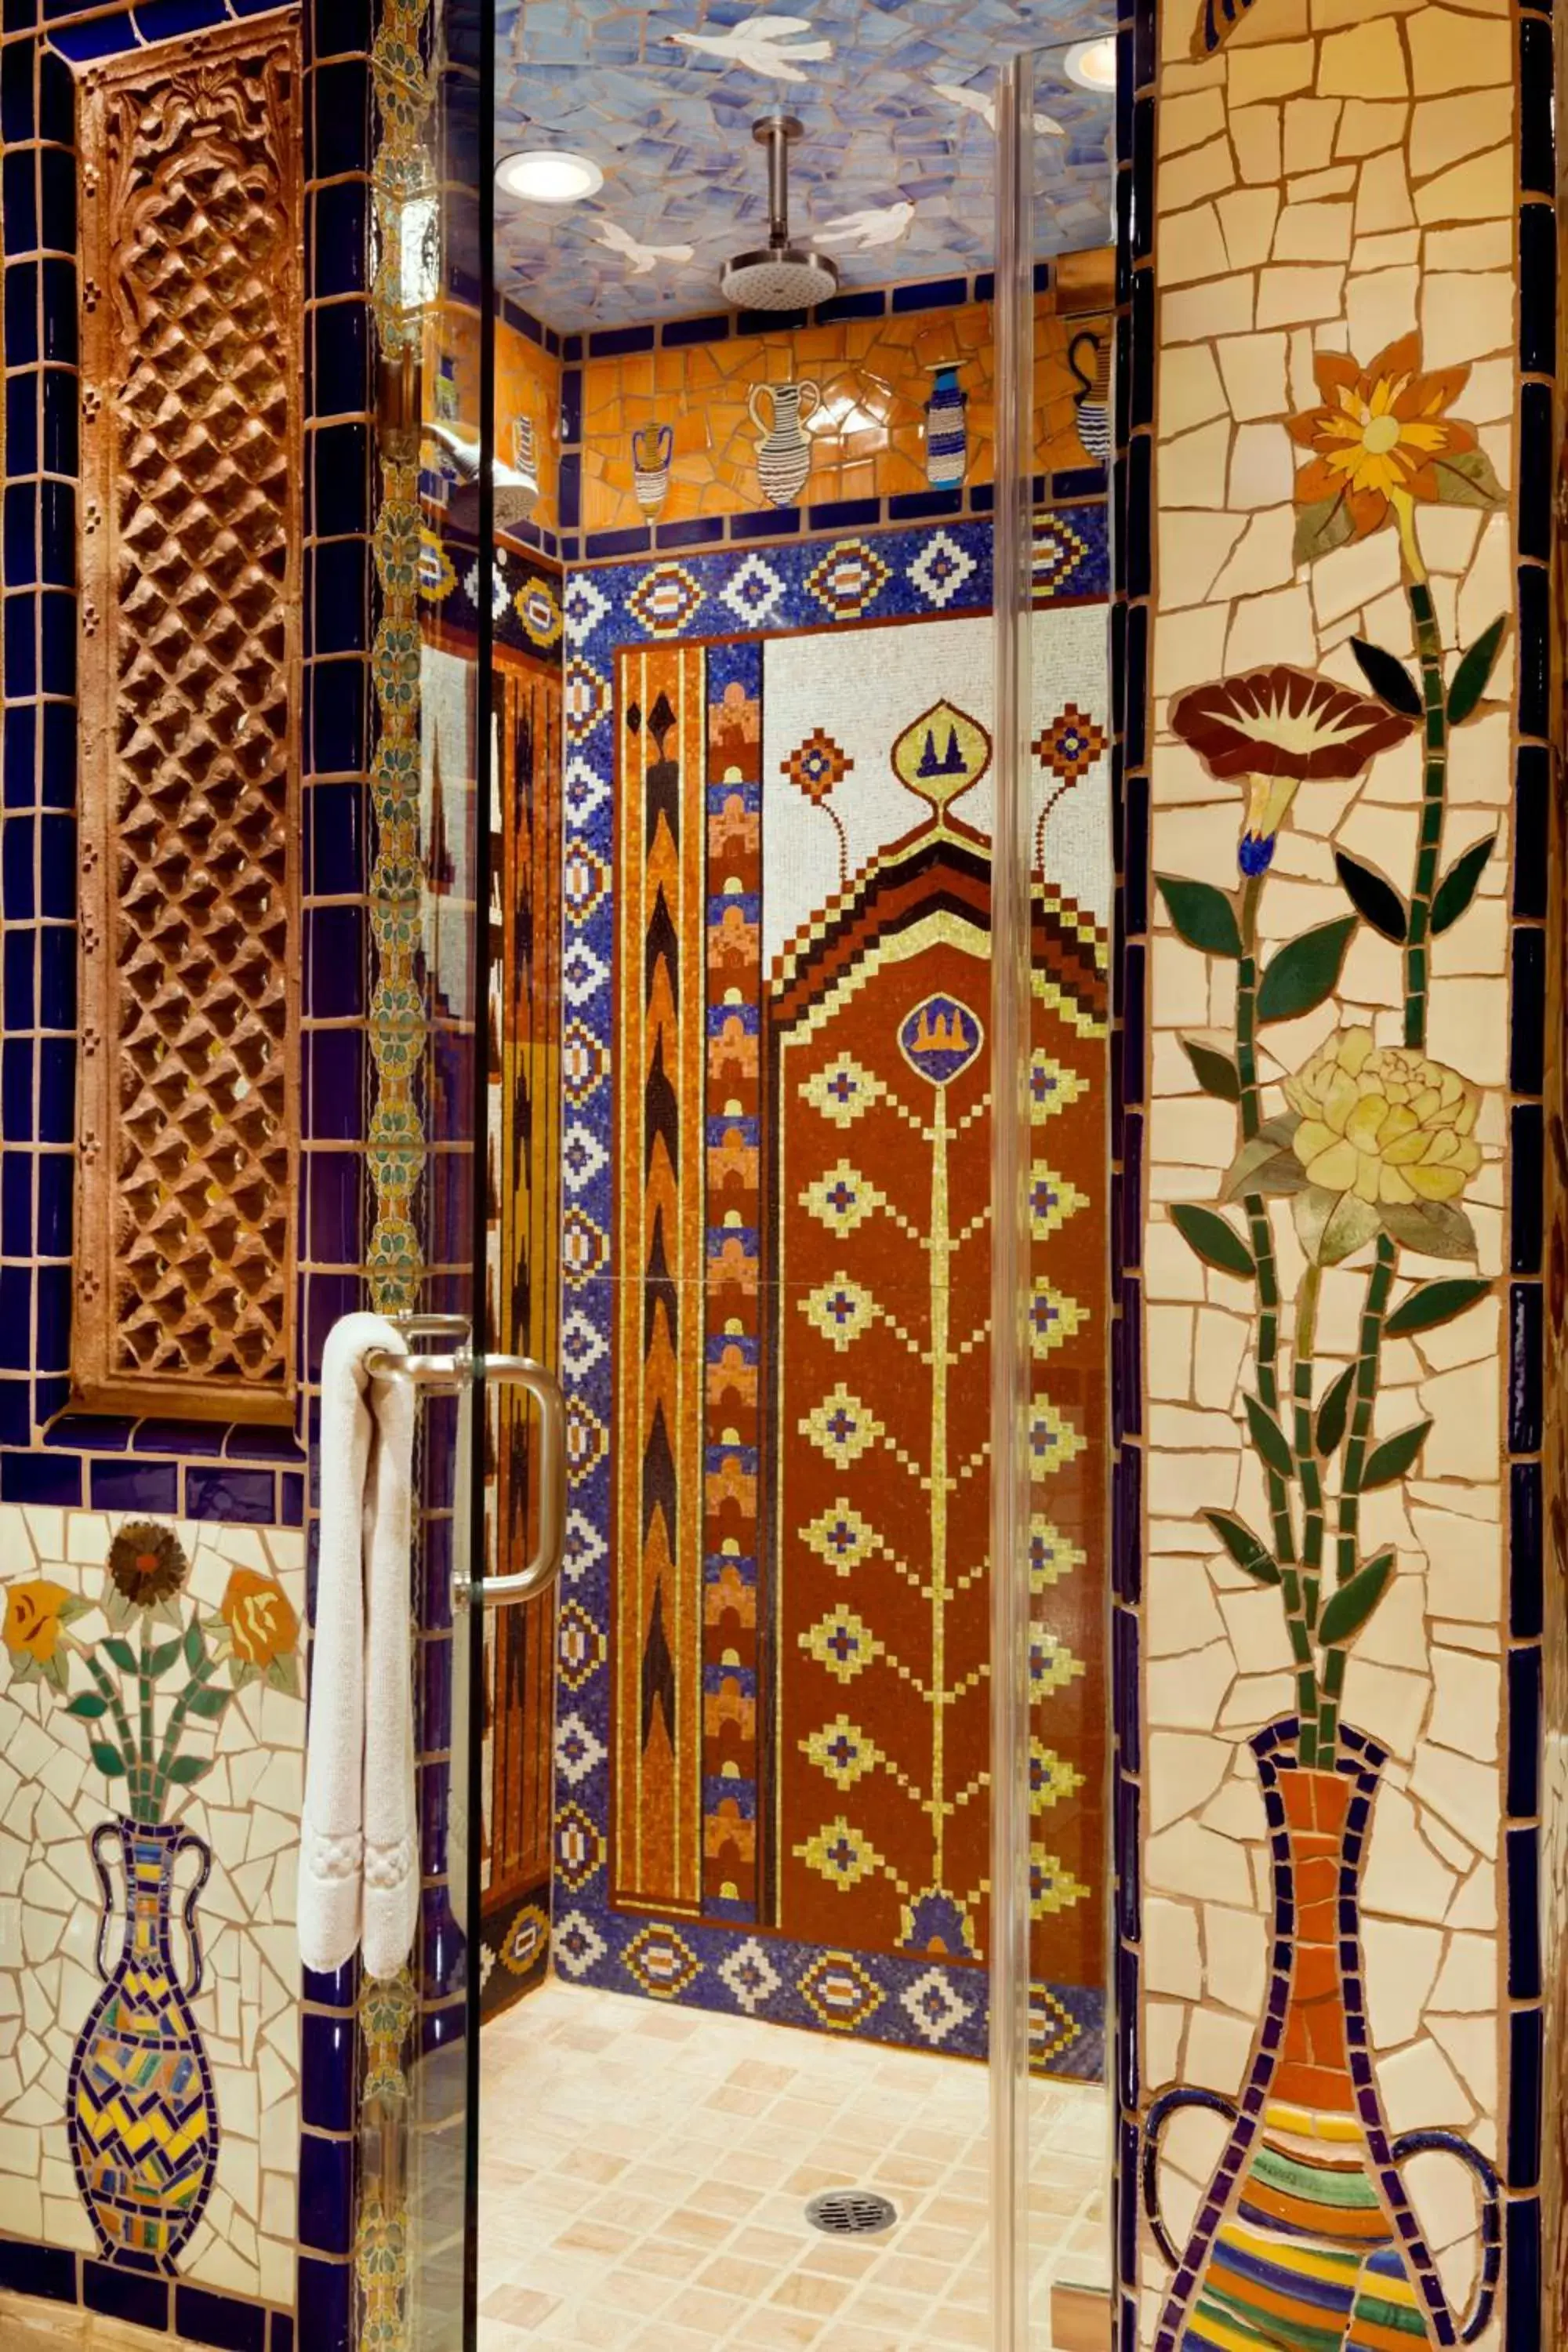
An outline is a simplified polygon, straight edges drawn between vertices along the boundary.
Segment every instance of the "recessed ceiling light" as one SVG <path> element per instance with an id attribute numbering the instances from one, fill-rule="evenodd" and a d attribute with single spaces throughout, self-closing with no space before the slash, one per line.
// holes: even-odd
<path id="1" fill-rule="evenodd" d="M 595 194 L 604 185 L 604 171 L 590 158 L 563 149 L 523 150 L 505 157 L 497 167 L 497 184 L 508 194 L 528 201 L 550 205 L 564 205 L 581 201 Z"/>
<path id="2" fill-rule="evenodd" d="M 1117 67 L 1116 38 L 1112 34 L 1075 44 L 1067 51 L 1063 68 L 1069 79 L 1095 92 L 1115 91 Z"/>

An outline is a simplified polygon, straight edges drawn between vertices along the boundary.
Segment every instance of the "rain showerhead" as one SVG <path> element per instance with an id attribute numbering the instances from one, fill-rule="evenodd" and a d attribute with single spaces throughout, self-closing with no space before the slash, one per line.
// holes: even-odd
<path id="1" fill-rule="evenodd" d="M 838 289 L 838 268 L 835 260 L 806 247 L 791 245 L 788 223 L 787 148 L 803 135 L 800 121 L 780 111 L 761 118 L 753 126 L 753 141 L 767 147 L 770 224 L 768 247 L 732 257 L 721 272 L 721 291 L 733 306 L 751 310 L 789 311 L 807 310 L 829 299 Z"/>

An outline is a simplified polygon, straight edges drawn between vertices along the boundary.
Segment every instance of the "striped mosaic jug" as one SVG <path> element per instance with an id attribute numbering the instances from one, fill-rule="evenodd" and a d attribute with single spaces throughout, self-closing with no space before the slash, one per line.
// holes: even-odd
<path id="1" fill-rule="evenodd" d="M 1143 2205 L 1157 2247 L 1173 2272 L 1154 2344 L 1160 2352 L 1274 2352 L 1298 2346 L 1314 2352 L 1400 2352 L 1475 2339 L 1490 2320 L 1501 2256 L 1498 2179 L 1487 2160 L 1457 2133 L 1438 2128 L 1389 2134 L 1369 2048 L 1360 1926 L 1360 1880 L 1384 1750 L 1342 1726 L 1334 1769 L 1304 1769 L 1296 1759 L 1297 1719 L 1290 1717 L 1253 1737 L 1272 1848 L 1273 1948 L 1268 1998 L 1239 2102 L 1204 2089 L 1178 2085 L 1153 2100 L 1144 2130 Z M 1410 2157 L 1441 2151 L 1470 2168 L 1478 2186 L 1479 2275 L 1468 2314 L 1454 2315 L 1399 2169 Z M 1173 2115 L 1194 2106 L 1226 2118 L 1228 2137 L 1184 2248 L 1173 2242 L 1160 2213 L 1160 2138 Z"/>
<path id="2" fill-rule="evenodd" d="M 201 1986 L 203 1961 L 195 1908 L 212 1865 L 209 1849 L 195 1832 L 183 1826 L 122 1820 L 99 1825 L 89 1843 L 102 1897 L 96 1959 L 104 1986 L 76 2042 L 68 2080 L 67 2133 L 79 2187 L 103 2255 L 120 2267 L 170 2273 L 199 2221 L 212 2188 L 218 2150 L 219 2121 L 210 2070 L 190 2001 Z M 188 1850 L 198 1855 L 198 1873 L 183 1897 L 183 1917 L 191 1956 L 192 1981 L 182 1986 L 173 1948 L 174 1870 L 177 1857 Z M 104 1964 L 115 1895 L 102 1850 L 106 1841 L 119 1841 L 125 1872 L 124 1947 L 111 1974 Z"/>

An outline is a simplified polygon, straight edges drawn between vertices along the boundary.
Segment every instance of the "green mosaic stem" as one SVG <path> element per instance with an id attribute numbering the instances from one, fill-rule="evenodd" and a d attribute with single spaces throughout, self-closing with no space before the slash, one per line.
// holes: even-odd
<path id="1" fill-rule="evenodd" d="M 138 1746 L 138 1776 L 142 1782 L 143 1794 L 150 1801 L 152 1795 L 152 1776 L 154 1738 L 151 1630 L 149 1622 L 144 1616 L 142 1638 L 138 1677 L 141 1738 Z M 155 1821 L 157 1817 L 155 1811 L 147 1817 Z"/>
<path id="2" fill-rule="evenodd" d="M 1424 1049 L 1426 1036 L 1431 905 L 1436 885 L 1445 815 L 1448 729 L 1440 639 L 1430 591 L 1424 581 L 1410 581 L 1408 593 L 1415 633 L 1423 693 L 1425 752 L 1420 830 L 1405 953 L 1405 992 L 1404 1037 L 1406 1046 Z"/>
<path id="3" fill-rule="evenodd" d="M 1261 1109 L 1256 1064 L 1257 923 L 1263 877 L 1247 879 L 1242 894 L 1240 918 L 1242 952 L 1237 970 L 1236 1056 L 1240 1086 L 1240 1108 L 1243 1140 L 1252 1140 L 1261 1127 Z M 1258 1297 L 1257 1376 L 1259 1401 L 1274 1414 L 1279 1411 L 1279 1286 L 1272 1230 L 1263 1196 L 1248 1193 L 1243 1202 L 1256 1269 Z M 1282 1567 L 1296 1559 L 1295 1538 L 1285 1480 L 1266 1465 L 1265 1470 L 1277 1557 Z"/>
<path id="4" fill-rule="evenodd" d="M 1316 1722 L 1317 1698 L 1314 1664 L 1300 1579 L 1296 1570 L 1297 1551 L 1290 1502 L 1285 1480 L 1267 1463 L 1263 1465 L 1288 1628 L 1297 1668 L 1299 1707 L 1304 1726 Z M 1251 1140 L 1263 1124 L 1256 1056 L 1257 1005 L 1257 929 L 1263 876 L 1248 877 L 1242 892 L 1239 919 L 1242 950 L 1237 969 L 1236 1051 L 1243 1139 Z M 1258 1400 L 1277 1416 L 1279 1406 L 1279 1357 L 1280 1295 L 1273 1232 L 1264 1197 L 1250 1193 L 1243 1200 L 1255 1265 L 1258 1306 L 1256 1360 Z"/>
<path id="5" fill-rule="evenodd" d="M 1397 1246 L 1387 1234 L 1380 1234 L 1362 1318 L 1352 1414 L 1338 1512 L 1336 1575 L 1338 1583 L 1344 1584 L 1356 1572 L 1361 1489 L 1377 1387 L 1381 1346 L 1397 1260 Z M 1343 1647 L 1331 1648 L 1324 1662 L 1324 1693 L 1318 1729 L 1318 1747 L 1323 1758 L 1331 1762 L 1334 1754 L 1346 1660 Z"/>
<path id="6" fill-rule="evenodd" d="M 168 1795 L 169 1774 L 178 1751 L 178 1744 L 188 1717 L 191 1701 L 196 1693 L 211 1682 L 214 1663 L 205 1655 L 172 1710 L 153 1783 L 153 1794 L 156 1808 L 161 1809 Z M 159 1818 L 155 1810 L 153 1819 Z"/>
<path id="7" fill-rule="evenodd" d="M 1299 1290 L 1292 1360 L 1295 1454 L 1303 1499 L 1303 1607 L 1308 1632 L 1315 1630 L 1318 1615 L 1324 1536 L 1324 1513 L 1321 1478 L 1313 1433 L 1313 1398 L 1316 1328 L 1322 1270 L 1315 1263 L 1308 1267 Z"/>
<path id="8" fill-rule="evenodd" d="M 84 1648 L 81 1652 L 89 1673 L 112 1716 L 121 1737 L 127 1765 L 129 1810 L 133 1820 L 154 1819 L 154 1815 L 143 1813 L 140 1809 L 145 1795 L 140 1762 L 133 1762 L 139 1751 L 119 1689 L 91 1652 Z"/>

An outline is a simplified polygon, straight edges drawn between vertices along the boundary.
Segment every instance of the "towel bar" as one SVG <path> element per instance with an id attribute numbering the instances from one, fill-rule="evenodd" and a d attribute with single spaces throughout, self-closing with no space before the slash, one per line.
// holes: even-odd
<path id="1" fill-rule="evenodd" d="M 453 1580 L 454 1601 L 467 1606 L 477 1596 L 484 1607 L 508 1606 L 534 1598 L 550 1588 L 560 1575 L 564 1551 L 566 1511 L 565 1406 L 559 1382 L 546 1367 L 526 1357 L 500 1354 L 475 1355 L 464 1347 L 451 1354 L 398 1355 L 388 1349 L 370 1349 L 363 1358 L 366 1370 L 375 1378 L 408 1378 L 416 1387 L 439 1393 L 461 1393 L 479 1379 L 525 1388 L 540 1410 L 539 1534 L 535 1551 L 524 1569 L 505 1576 L 468 1575 L 459 1569 Z M 432 1317 L 408 1318 L 398 1326 L 415 1335 L 464 1334 L 468 1327 L 461 1318 Z"/>

